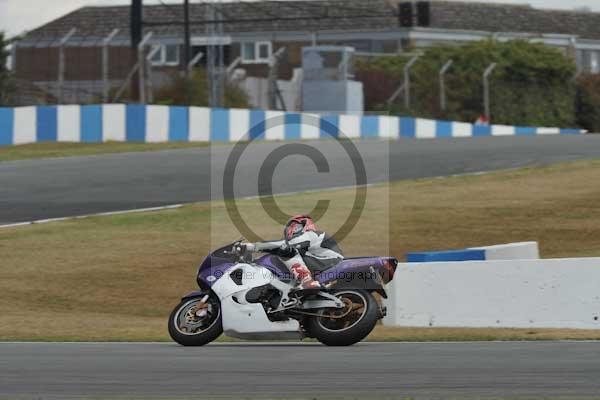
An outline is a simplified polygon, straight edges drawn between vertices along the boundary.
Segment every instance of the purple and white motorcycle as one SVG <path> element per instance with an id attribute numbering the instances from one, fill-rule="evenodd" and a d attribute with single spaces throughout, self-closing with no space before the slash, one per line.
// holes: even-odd
<path id="1" fill-rule="evenodd" d="M 211 253 L 198 268 L 197 280 L 200 290 L 185 295 L 169 316 L 168 329 L 173 340 L 184 346 L 201 346 L 218 338 L 221 334 L 242 339 L 300 339 L 306 337 L 315 338 L 324 344 L 332 346 L 348 346 L 363 340 L 374 328 L 378 320 L 384 317 L 386 310 L 375 300 L 374 293 L 387 297 L 384 287 L 393 277 L 398 261 L 390 257 L 347 258 L 333 265 L 308 265 L 314 277 L 323 286 L 322 290 L 307 292 L 294 290 L 297 283 L 281 260 L 281 252 L 289 251 L 287 237 L 284 245 L 279 249 L 267 251 L 256 260 L 241 239 Z"/>

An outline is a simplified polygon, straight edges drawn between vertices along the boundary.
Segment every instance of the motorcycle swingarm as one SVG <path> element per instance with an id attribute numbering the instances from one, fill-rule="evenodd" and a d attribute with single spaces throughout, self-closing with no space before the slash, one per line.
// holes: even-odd
<path id="1" fill-rule="evenodd" d="M 276 313 L 287 310 L 292 309 L 309 309 L 332 308 L 342 308 L 346 305 L 334 296 L 323 292 L 318 292 L 318 296 L 327 298 L 327 300 L 320 300 L 316 299 L 306 300 L 300 303 L 298 299 L 293 299 L 290 302 L 285 304 L 274 310 L 269 311 L 269 314 Z"/>
<path id="2" fill-rule="evenodd" d="M 346 305 L 336 297 L 330 294 L 323 292 L 319 292 L 318 296 L 326 299 L 327 300 L 313 299 L 306 300 L 300 304 L 297 308 L 302 309 L 308 309 L 331 308 L 342 308 Z"/>

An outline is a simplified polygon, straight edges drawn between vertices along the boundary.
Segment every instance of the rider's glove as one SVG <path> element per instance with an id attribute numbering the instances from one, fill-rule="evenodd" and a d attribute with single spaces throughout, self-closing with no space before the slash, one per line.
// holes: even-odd
<path id="1" fill-rule="evenodd" d="M 295 256 L 296 252 L 297 251 L 293 248 L 284 243 L 280 246 L 280 250 L 279 254 L 283 257 L 291 258 L 291 257 Z"/>
<path id="2" fill-rule="evenodd" d="M 245 254 L 246 253 L 247 245 L 245 244 L 238 244 L 234 247 L 234 251 L 236 255 L 241 256 Z"/>

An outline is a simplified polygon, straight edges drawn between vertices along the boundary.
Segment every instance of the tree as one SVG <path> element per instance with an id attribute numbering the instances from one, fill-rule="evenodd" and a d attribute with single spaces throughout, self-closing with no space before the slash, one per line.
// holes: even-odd
<path id="1" fill-rule="evenodd" d="M 15 86 L 13 77 L 11 72 L 8 68 L 7 64 L 8 62 L 9 52 L 7 51 L 7 47 L 9 43 L 5 40 L 4 33 L 0 31 L 0 106 L 7 105 L 11 105 L 12 100 L 12 96 L 15 91 Z"/>
<path id="2" fill-rule="evenodd" d="M 578 88 L 577 103 L 577 113 L 579 125 L 591 132 L 600 132 L 600 74 L 582 74 L 577 81 Z"/>
<path id="3" fill-rule="evenodd" d="M 520 41 L 498 42 L 491 39 L 458 46 L 434 46 L 425 51 L 411 70 L 411 109 L 404 109 L 404 105 L 396 104 L 388 111 L 399 114 L 430 118 L 474 122 L 483 112 L 482 74 L 488 65 L 493 62 L 499 64 L 491 77 L 491 111 L 493 123 L 517 125 L 550 126 L 575 126 L 575 89 L 571 81 L 576 69 L 575 62 L 556 49 L 543 44 Z M 387 110 L 387 105 L 380 102 L 383 96 L 386 100 L 403 81 L 402 70 L 407 61 L 407 57 L 384 57 L 359 65 L 359 78 L 371 74 L 383 74 L 390 83 L 387 93 L 380 93 L 375 96 L 366 88 L 366 104 L 372 110 Z M 440 110 L 438 72 L 444 63 L 451 58 L 454 62 L 446 76 L 447 100 L 447 111 Z M 376 96 L 378 103 L 369 102 Z"/>

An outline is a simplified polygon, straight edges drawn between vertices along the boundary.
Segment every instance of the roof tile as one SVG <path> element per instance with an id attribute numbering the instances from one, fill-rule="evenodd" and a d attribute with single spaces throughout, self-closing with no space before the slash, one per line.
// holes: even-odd
<path id="1" fill-rule="evenodd" d="M 270 32 L 301 31 L 307 32 L 324 31 L 379 31 L 399 28 L 395 4 L 399 0 L 319 0 L 315 1 L 276 1 L 219 3 L 217 14 L 227 21 L 223 25 L 223 33 Z M 517 32 L 570 34 L 589 39 L 600 39 L 600 13 L 573 11 L 539 10 L 529 6 L 486 3 L 469 3 L 454 1 L 432 1 L 431 27 L 452 30 L 475 30 L 495 32 Z M 120 36 L 126 38 L 129 34 L 129 6 L 111 6 L 107 7 L 83 7 L 28 33 L 24 39 L 39 40 L 49 39 L 56 40 L 63 36 L 74 26 L 78 29 L 78 37 L 103 38 L 116 28 L 121 29 Z M 144 20 L 149 23 L 162 23 L 166 25 L 145 27 L 160 36 L 178 36 L 182 34 L 183 7 L 175 5 L 151 5 L 144 7 Z M 192 3 L 189 16 L 193 22 L 192 33 L 196 35 L 205 35 L 206 3 Z"/>

